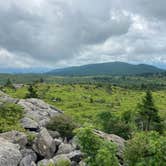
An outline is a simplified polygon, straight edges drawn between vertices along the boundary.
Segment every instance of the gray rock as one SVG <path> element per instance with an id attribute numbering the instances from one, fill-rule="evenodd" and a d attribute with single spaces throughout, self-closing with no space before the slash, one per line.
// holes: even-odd
<path id="1" fill-rule="evenodd" d="M 85 162 L 81 161 L 80 163 L 79 161 L 79 166 L 87 166 Z"/>
<path id="2" fill-rule="evenodd" d="M 31 155 L 34 161 L 38 160 L 37 159 L 37 156 L 35 152 L 31 149 L 21 149 L 20 151 L 22 155 L 22 157 L 25 157 Z"/>
<path id="3" fill-rule="evenodd" d="M 39 124 L 35 121 L 27 117 L 25 117 L 21 119 L 20 122 L 23 128 L 28 129 L 32 131 L 35 131 L 39 129 Z"/>
<path id="4" fill-rule="evenodd" d="M 60 155 L 55 156 L 52 160 L 53 160 L 54 164 L 56 164 L 63 160 L 64 161 L 68 162 L 68 164 L 69 162 L 71 166 L 71 161 L 70 160 L 66 155 L 62 154 Z"/>
<path id="5" fill-rule="evenodd" d="M 54 164 L 54 161 L 52 159 L 48 160 L 49 159 L 44 159 L 40 161 L 37 163 L 37 166 L 48 166 L 50 164 Z"/>
<path id="6" fill-rule="evenodd" d="M 73 151 L 74 149 L 71 144 L 67 144 L 61 143 L 63 144 L 60 144 L 57 154 L 67 154 Z"/>
<path id="7" fill-rule="evenodd" d="M 48 130 L 49 134 L 53 137 L 51 138 L 59 138 L 60 137 L 60 133 L 56 131 Z"/>
<path id="8" fill-rule="evenodd" d="M 0 91 L 0 100 L 2 103 L 6 102 L 13 103 L 17 103 L 18 99 L 15 99 L 4 93 L 5 92 Z"/>
<path id="9" fill-rule="evenodd" d="M 35 152 L 31 149 L 23 149 L 20 151 L 22 155 L 22 159 L 20 163 L 20 166 L 35 166 L 35 162 L 37 161 L 37 156 Z"/>
<path id="10" fill-rule="evenodd" d="M 39 134 L 38 134 L 34 144 L 33 143 L 33 148 L 35 152 L 36 152 L 40 155 L 46 158 L 50 158 L 53 157 L 55 150 L 56 152 L 56 147 L 55 142 L 48 132 L 47 129 L 43 128 L 41 128 Z"/>
<path id="11" fill-rule="evenodd" d="M 22 147 L 23 147 L 27 144 L 28 140 L 27 142 L 27 137 L 24 133 L 16 131 L 11 131 L 7 132 L 0 134 L 0 137 L 5 139 L 12 143 L 14 143 L 18 144 Z"/>
<path id="12" fill-rule="evenodd" d="M 2 138 L 0 138 L 0 166 L 17 166 L 19 163 L 22 157 L 22 156 L 19 150 L 19 145 L 15 144 L 12 143 Z"/>
<path id="13" fill-rule="evenodd" d="M 71 166 L 78 166 L 78 163 L 74 161 L 72 161 L 71 164 Z"/>
<path id="14" fill-rule="evenodd" d="M 20 166 L 34 166 L 35 160 L 34 162 L 34 157 L 30 155 L 27 156 L 23 158 L 22 159 L 20 163 Z"/>
<path id="15" fill-rule="evenodd" d="M 62 144 L 63 141 L 60 139 L 56 139 L 55 137 L 54 142 L 55 140 L 55 145 L 58 146 L 61 144 Z"/>
<path id="16" fill-rule="evenodd" d="M 123 159 L 123 153 L 125 145 L 125 143 L 126 141 L 122 138 L 116 135 L 112 134 L 108 134 L 98 130 L 94 130 L 94 133 L 100 137 L 107 140 L 112 142 L 116 144 L 118 148 L 118 153 L 117 154 L 120 159 Z"/>
<path id="17" fill-rule="evenodd" d="M 47 124 L 51 117 L 55 116 L 61 113 L 62 113 L 62 112 L 58 110 L 55 108 L 54 108 L 43 101 L 39 99 L 35 99 L 31 98 L 32 99 L 23 99 L 19 100 L 18 104 L 22 106 L 24 109 L 25 113 L 25 117 L 28 118 L 32 119 L 33 120 L 39 124 L 37 125 L 44 126 Z"/>
<path id="18" fill-rule="evenodd" d="M 83 156 L 83 155 L 80 150 L 75 150 L 77 151 L 70 152 L 70 153 L 66 155 L 71 161 L 80 162 L 82 160 Z"/>

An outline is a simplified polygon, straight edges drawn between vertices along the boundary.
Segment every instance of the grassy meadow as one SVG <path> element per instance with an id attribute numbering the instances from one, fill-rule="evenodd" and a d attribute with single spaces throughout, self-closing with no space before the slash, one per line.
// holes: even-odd
<path id="1" fill-rule="evenodd" d="M 50 84 L 42 83 L 40 84 L 35 84 L 34 86 L 40 99 L 42 99 L 48 103 L 65 112 L 65 114 L 72 116 L 77 122 L 82 124 L 86 122 L 95 125 L 96 123 L 96 118 L 99 113 L 103 111 L 110 111 L 119 116 L 126 111 L 135 111 L 138 103 L 142 101 L 143 96 L 145 95 L 145 91 L 141 90 L 126 89 L 118 87 L 111 86 L 99 84 L 94 85 L 84 84 L 64 84 L 66 85 L 58 84 Z M 153 96 L 156 107 L 159 109 L 161 118 L 166 119 L 166 90 L 159 90 L 152 92 Z M 25 98 L 27 92 L 27 85 L 25 85 L 19 89 L 3 88 L 3 91 L 15 98 Z"/>

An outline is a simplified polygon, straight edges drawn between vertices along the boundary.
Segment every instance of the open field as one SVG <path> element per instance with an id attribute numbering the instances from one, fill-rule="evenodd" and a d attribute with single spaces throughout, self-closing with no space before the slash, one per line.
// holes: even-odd
<path id="1" fill-rule="evenodd" d="M 80 84 L 70 85 L 52 84 L 48 84 L 42 83 L 44 84 L 36 84 L 35 86 L 39 97 L 47 102 L 52 105 L 62 110 L 67 114 L 72 116 L 77 121 L 81 123 L 86 122 L 93 123 L 94 125 L 96 119 L 96 115 L 102 111 L 111 111 L 118 115 L 126 111 L 135 111 L 137 105 L 142 99 L 146 92 L 139 90 L 135 90 L 127 89 L 116 87 L 97 85 L 84 85 Z M 166 118 L 166 90 L 162 90 L 158 91 L 154 91 L 153 94 L 154 100 L 156 107 L 160 110 L 160 114 L 162 118 Z M 13 97 L 20 98 L 25 98 L 27 91 L 27 85 L 21 88 L 16 90 L 8 88 L 2 89 L 7 93 Z"/>

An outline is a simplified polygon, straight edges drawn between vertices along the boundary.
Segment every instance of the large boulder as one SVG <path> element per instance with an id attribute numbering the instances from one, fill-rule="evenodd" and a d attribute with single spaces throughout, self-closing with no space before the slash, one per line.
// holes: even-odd
<path id="1" fill-rule="evenodd" d="M 22 159 L 20 163 L 20 166 L 34 166 L 36 161 L 37 161 L 37 156 L 35 152 L 31 149 L 23 149 L 21 150 L 22 158 Z"/>
<path id="2" fill-rule="evenodd" d="M 29 119 L 30 119 L 38 123 L 39 126 L 45 126 L 47 124 L 51 117 L 55 116 L 62 112 L 53 107 L 49 105 L 43 101 L 39 99 L 36 99 L 33 98 L 29 99 L 22 99 L 18 101 L 20 102 L 16 103 L 20 105 L 24 108 L 25 113 L 24 117 L 29 118 L 28 121 L 26 125 L 28 124 L 30 120 Z M 29 126 L 24 126 L 27 128 L 32 126 L 27 125 Z M 25 122 L 25 118 L 24 120 L 21 120 Z M 26 124 L 24 123 L 23 123 L 24 125 Z M 26 120 L 27 122 L 27 119 Z"/>
<path id="3" fill-rule="evenodd" d="M 56 156 L 52 159 L 55 165 L 57 164 L 57 166 L 60 162 L 64 161 L 62 162 L 65 163 L 65 166 L 67 165 L 71 165 L 71 161 L 70 160 L 65 154 L 60 154 L 62 155 L 58 155 Z M 67 163 L 69 164 L 66 164 Z"/>
<path id="4" fill-rule="evenodd" d="M 0 138 L 0 166 L 17 166 L 19 163 L 22 157 L 22 156 L 19 150 L 19 145 L 15 144 L 12 143 L 2 138 Z"/>
<path id="5" fill-rule="evenodd" d="M 31 131 L 37 131 L 39 128 L 39 124 L 35 121 L 27 117 L 25 117 L 21 119 L 20 122 L 23 128 L 28 129 Z"/>
<path id="6" fill-rule="evenodd" d="M 82 160 L 83 156 L 82 152 L 80 150 L 76 150 L 72 152 L 70 152 L 70 153 L 66 155 L 71 161 L 74 161 L 78 163 L 79 162 Z"/>
<path id="7" fill-rule="evenodd" d="M 52 164 L 53 165 L 54 165 L 54 161 L 51 159 L 44 159 L 42 160 L 37 163 L 37 166 L 48 166 Z"/>
<path id="8" fill-rule="evenodd" d="M 0 91 L 0 101 L 1 103 L 8 102 L 13 103 L 17 103 L 18 99 L 15 99 L 4 93 L 5 92 Z"/>
<path id="9" fill-rule="evenodd" d="M 12 143 L 18 144 L 22 147 L 23 147 L 27 144 L 28 140 L 27 142 L 27 136 L 22 132 L 14 131 L 10 131 L 8 132 L 2 133 L 1 132 L 0 137 L 5 139 L 6 140 L 7 140 Z"/>
<path id="10" fill-rule="evenodd" d="M 61 143 L 59 146 L 59 148 L 57 154 L 67 154 L 73 151 L 74 149 L 71 144 L 67 144 Z"/>
<path id="11" fill-rule="evenodd" d="M 38 153 L 41 157 L 42 156 L 46 158 L 49 158 L 53 157 L 54 154 L 56 150 L 56 147 L 54 139 L 51 137 L 47 130 L 48 129 L 42 128 L 41 127 L 39 134 L 37 136 L 37 138 L 36 138 L 34 143 L 33 146 L 34 151 Z"/>

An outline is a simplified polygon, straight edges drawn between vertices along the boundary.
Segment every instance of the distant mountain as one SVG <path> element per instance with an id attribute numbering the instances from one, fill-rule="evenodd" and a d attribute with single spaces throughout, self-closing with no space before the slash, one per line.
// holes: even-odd
<path id="1" fill-rule="evenodd" d="M 21 74 L 32 73 L 36 74 L 34 73 L 38 74 L 47 72 L 51 70 L 50 68 L 0 68 L 0 73 L 16 74 Z"/>
<path id="2" fill-rule="evenodd" d="M 103 75 L 138 75 L 148 73 L 148 74 L 155 73 L 160 73 L 165 71 L 165 70 L 158 68 L 154 66 L 143 64 L 135 65 L 122 62 L 108 62 L 110 63 L 105 63 L 91 64 L 82 66 L 68 67 L 69 68 L 56 69 L 49 72 L 46 74 L 61 76 L 86 76 Z"/>

